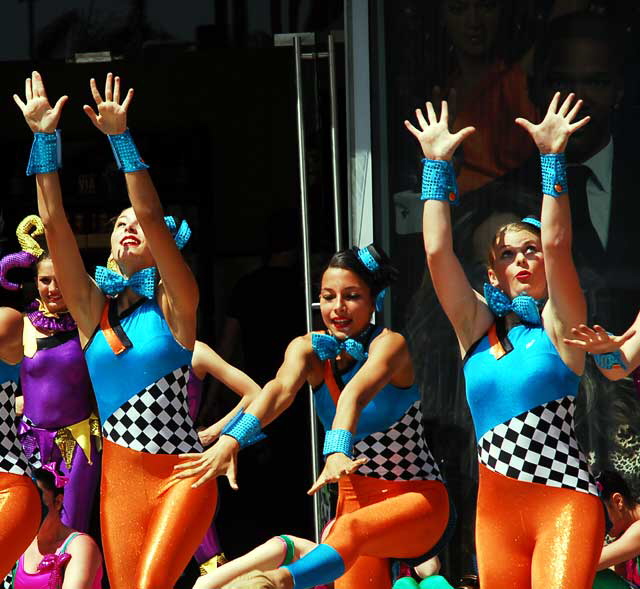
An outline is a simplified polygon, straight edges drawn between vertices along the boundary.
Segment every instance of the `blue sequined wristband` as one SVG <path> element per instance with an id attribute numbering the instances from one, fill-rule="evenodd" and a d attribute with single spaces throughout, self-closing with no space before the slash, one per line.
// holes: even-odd
<path id="1" fill-rule="evenodd" d="M 223 428 L 221 435 L 227 435 L 237 440 L 241 449 L 253 444 L 267 437 L 262 431 L 260 421 L 253 415 L 246 413 L 242 410 Z"/>
<path id="2" fill-rule="evenodd" d="M 424 165 L 423 170 L 421 200 L 436 200 L 448 202 L 453 205 L 458 205 L 459 201 L 457 184 L 454 170 L 451 162 L 443 160 L 432 160 L 424 158 L 422 161 Z"/>
<path id="3" fill-rule="evenodd" d="M 326 431 L 323 449 L 323 457 L 333 453 L 342 453 L 352 459 L 353 441 L 353 435 L 350 431 L 341 429 L 335 429 Z"/>
<path id="4" fill-rule="evenodd" d="M 615 351 L 603 354 L 593 354 L 594 362 L 595 360 L 596 365 L 605 370 L 609 370 L 613 368 L 621 368 L 626 371 L 627 367 L 622 357 L 620 350 L 615 350 Z"/>
<path id="5" fill-rule="evenodd" d="M 134 172 L 150 168 L 142 159 L 139 153 L 128 128 L 123 134 L 107 135 L 111 145 L 118 168 L 124 172 Z"/>
<path id="6" fill-rule="evenodd" d="M 542 175 L 542 193 L 552 196 L 556 198 L 568 192 L 568 184 L 566 172 L 566 159 L 564 153 L 549 153 L 545 154 L 541 153 L 540 155 Z"/>
<path id="7" fill-rule="evenodd" d="M 50 133 L 35 132 L 26 173 L 29 176 L 37 174 L 54 172 L 61 167 L 61 151 L 60 130 Z"/>

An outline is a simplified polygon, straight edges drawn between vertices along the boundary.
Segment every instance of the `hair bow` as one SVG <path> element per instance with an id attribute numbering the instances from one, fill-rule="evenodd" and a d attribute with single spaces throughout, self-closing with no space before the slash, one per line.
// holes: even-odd
<path id="1" fill-rule="evenodd" d="M 177 246 L 181 251 L 191 237 L 192 232 L 188 224 L 185 220 L 182 220 L 180 225 L 178 228 L 175 218 L 169 215 L 164 217 L 165 222 L 170 231 L 173 236 Z"/>
<path id="2" fill-rule="evenodd" d="M 42 469 L 48 471 L 54 475 L 54 480 L 56 488 L 63 488 L 69 481 L 69 477 L 61 474 L 57 471 L 55 461 L 42 465 Z"/>
<path id="3" fill-rule="evenodd" d="M 126 287 L 130 287 L 133 291 L 142 296 L 150 299 L 154 297 L 156 278 L 156 267 L 147 267 L 135 273 L 128 279 L 120 274 L 109 269 L 103 266 L 97 266 L 95 274 L 95 280 L 99 288 L 107 295 L 114 296 L 123 291 Z"/>
<path id="4" fill-rule="evenodd" d="M 502 317 L 513 311 L 524 322 L 534 325 L 540 325 L 542 321 L 539 309 L 542 305 L 543 301 L 534 299 L 534 298 L 524 293 L 517 296 L 512 300 L 501 290 L 488 283 L 484 283 L 484 296 L 491 312 L 498 317 Z"/>
<path id="5" fill-rule="evenodd" d="M 366 358 L 368 354 L 364 350 L 362 343 L 352 338 L 348 338 L 344 340 L 340 340 L 332 335 L 312 333 L 312 349 L 321 361 L 334 358 L 343 350 L 358 361 Z"/>

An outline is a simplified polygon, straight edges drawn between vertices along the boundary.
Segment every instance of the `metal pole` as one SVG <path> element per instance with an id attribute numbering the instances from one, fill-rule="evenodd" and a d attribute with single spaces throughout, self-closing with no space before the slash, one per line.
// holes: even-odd
<path id="1" fill-rule="evenodd" d="M 302 87 L 302 66 L 301 45 L 299 36 L 294 36 L 294 44 L 297 104 L 297 123 L 299 148 L 298 152 L 299 160 L 302 228 L 305 289 L 305 308 L 307 328 L 308 333 L 312 330 L 311 270 L 310 263 L 308 209 L 304 125 Z M 319 470 L 317 440 L 317 428 L 314 407 L 313 390 L 309 385 L 310 421 L 312 475 L 314 483 L 319 475 Z M 316 542 L 320 541 L 321 530 L 320 525 L 320 496 L 316 493 L 313 497 L 314 523 L 315 538 Z"/>
<path id="2" fill-rule="evenodd" d="M 341 213 L 340 193 L 339 170 L 338 120 L 337 107 L 336 77 L 335 66 L 335 48 L 333 36 L 330 32 L 328 36 L 328 47 L 329 69 L 330 91 L 331 129 L 332 169 L 334 212 L 335 236 L 336 251 L 341 251 L 343 248 L 343 243 L 341 231 L 342 224 Z"/>

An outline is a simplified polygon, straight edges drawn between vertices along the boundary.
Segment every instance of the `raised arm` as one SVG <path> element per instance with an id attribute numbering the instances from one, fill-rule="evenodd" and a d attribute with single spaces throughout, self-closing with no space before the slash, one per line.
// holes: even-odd
<path id="1" fill-rule="evenodd" d="M 568 140 L 573 133 L 589 122 L 589 116 L 573 123 L 582 105 L 581 99 L 574 103 L 575 94 L 571 93 L 560 105 L 560 93 L 556 92 L 542 121 L 538 126 L 522 118 L 515 119 L 517 123 L 530 133 L 540 152 L 543 172 L 543 198 L 541 218 L 541 236 L 548 292 L 548 303 L 542 312 L 545 328 L 565 363 L 580 375 L 584 368 L 584 352 L 563 342 L 570 334 L 571 328 L 584 322 L 586 317 L 586 304 L 572 256 L 572 227 L 564 158 L 564 153 Z"/>
<path id="2" fill-rule="evenodd" d="M 385 330 L 381 335 L 374 339 L 369 348 L 369 355 L 361 368 L 340 393 L 332 426 L 331 431 L 349 432 L 355 434 L 361 413 L 364 408 L 384 386 L 399 379 L 398 386 L 412 385 L 414 378 L 412 363 L 406 342 L 403 336 L 397 333 Z M 316 481 L 309 490 L 309 494 L 314 494 L 326 484 L 338 481 L 341 477 L 352 473 L 365 463 L 366 459 L 353 460 L 340 450 L 327 455 L 324 468 Z"/>
<path id="3" fill-rule="evenodd" d="M 44 224 L 48 249 L 56 271 L 56 277 L 69 310 L 76 321 L 82 337 L 86 340 L 91 336 L 99 320 L 104 301 L 103 295 L 87 273 L 74 235 L 69 224 L 63 207 L 61 189 L 57 170 L 60 162 L 50 161 L 48 166 L 33 166 L 29 173 L 36 173 L 37 194 L 39 214 Z M 62 109 L 68 98 L 63 95 L 51 108 L 40 73 L 34 71 L 31 77 L 25 80 L 25 101 L 14 94 L 14 100 L 22 112 L 28 125 L 35 135 L 32 151 L 32 162 L 42 159 L 43 142 L 55 142 L 60 140 L 55 135 Z"/>
<path id="4" fill-rule="evenodd" d="M 462 354 L 484 333 L 491 323 L 491 315 L 479 295 L 473 290 L 453 249 L 450 204 L 457 202 L 454 172 L 450 162 L 456 149 L 475 129 L 469 126 L 454 134 L 449 133 L 447 102 L 443 100 L 440 118 L 437 117 L 431 102 L 426 102 L 427 120 L 420 109 L 415 110 L 420 130 L 405 120 L 405 126 L 418 140 L 426 159 L 423 172 L 423 237 L 428 266 L 437 296 L 456 333 Z"/>
<path id="5" fill-rule="evenodd" d="M 124 172 L 129 198 L 158 270 L 161 280 L 158 292 L 158 302 L 175 337 L 184 346 L 190 349 L 195 345 L 196 313 L 198 302 L 198 288 L 194 277 L 178 248 L 165 222 L 161 203 L 145 164 L 139 157 L 127 128 L 127 111 L 133 97 L 133 89 L 129 89 L 125 97 L 121 102 L 120 78 L 109 73 L 106 80 L 103 98 L 98 90 L 95 79 L 91 79 L 90 88 L 97 107 L 98 113 L 86 104 L 83 109 L 94 125 L 109 137 Z M 135 154 L 131 160 L 121 151 L 119 145 L 130 154 L 132 146 Z"/>
<path id="6" fill-rule="evenodd" d="M 226 431 L 214 445 L 203 453 L 182 455 L 185 461 L 175 467 L 177 479 L 200 475 L 193 486 L 198 486 L 213 478 L 225 473 L 232 488 L 237 489 L 237 453 L 241 446 L 242 436 L 237 430 L 251 431 L 251 436 L 260 433 L 262 428 L 275 419 L 291 405 L 298 391 L 310 376 L 316 359 L 311 347 L 311 335 L 306 335 L 294 339 L 286 350 L 284 362 L 275 376 L 247 407 L 242 417 L 243 422 L 242 427 Z"/>
<path id="7" fill-rule="evenodd" d="M 596 324 L 592 329 L 583 324 L 571 330 L 573 338 L 565 338 L 565 344 L 575 346 L 593 355 L 597 366 L 601 373 L 610 380 L 618 380 L 627 376 L 640 366 L 640 312 L 632 325 L 625 333 L 620 336 L 611 335 L 602 327 Z"/>

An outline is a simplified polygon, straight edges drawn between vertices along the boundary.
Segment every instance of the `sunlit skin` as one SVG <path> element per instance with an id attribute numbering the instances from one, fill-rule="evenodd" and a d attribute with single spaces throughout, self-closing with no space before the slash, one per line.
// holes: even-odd
<path id="1" fill-rule="evenodd" d="M 154 265 L 154 261 L 146 241 L 144 233 L 137 219 L 133 208 L 127 208 L 120 213 L 115 222 L 111 237 L 111 249 L 112 255 L 122 271 L 126 276 L 130 276 L 141 269 Z"/>
<path id="2" fill-rule="evenodd" d="M 504 291 L 511 299 L 520 294 L 525 293 L 537 299 L 541 299 L 547 297 L 547 286 L 542 248 L 540 237 L 534 233 L 524 230 L 508 230 L 498 237 L 492 249 L 494 258 L 488 273 L 490 283 Z"/>
<path id="3" fill-rule="evenodd" d="M 47 310 L 51 313 L 62 313 L 67 311 L 67 307 L 56 279 L 54 266 L 51 259 L 44 259 L 38 264 L 37 269 L 36 285 L 38 290 L 40 300 L 43 302 Z"/>
<path id="4" fill-rule="evenodd" d="M 355 273 L 347 269 L 331 267 L 323 273 L 320 296 L 320 309 L 323 322 L 332 334 L 340 339 L 345 339 L 359 334 L 369 325 L 375 306 L 370 287 Z"/>

